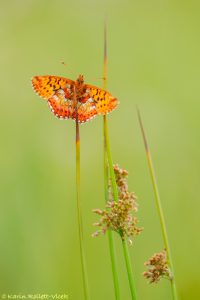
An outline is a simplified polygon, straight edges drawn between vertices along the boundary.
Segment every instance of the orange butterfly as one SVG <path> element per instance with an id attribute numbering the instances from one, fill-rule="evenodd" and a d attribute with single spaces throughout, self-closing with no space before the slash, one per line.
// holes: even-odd
<path id="1" fill-rule="evenodd" d="M 82 123 L 86 122 L 90 120 L 99 114 L 104 115 L 110 112 L 117 107 L 119 101 L 108 92 L 100 88 L 90 85 L 85 84 L 84 80 L 82 75 L 79 75 L 78 79 L 75 81 L 62 77 L 56 76 L 48 76 L 34 76 L 32 79 L 32 85 L 34 90 L 38 95 L 47 100 L 50 107 L 55 116 L 61 119 L 65 119 L 70 118 L 76 121 L 76 115 L 78 119 L 78 122 Z"/>

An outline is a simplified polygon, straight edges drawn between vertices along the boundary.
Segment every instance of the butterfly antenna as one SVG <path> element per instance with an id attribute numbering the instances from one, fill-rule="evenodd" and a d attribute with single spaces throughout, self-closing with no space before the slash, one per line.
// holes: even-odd
<path id="1" fill-rule="evenodd" d="M 60 63 L 66 67 L 67 67 L 67 68 L 73 76 L 76 76 L 74 73 L 68 66 L 65 62 L 66 61 L 61 60 Z"/>
<path id="2" fill-rule="evenodd" d="M 90 77 L 89 80 L 92 81 L 99 81 L 100 80 L 104 82 L 105 81 L 105 77 Z"/>

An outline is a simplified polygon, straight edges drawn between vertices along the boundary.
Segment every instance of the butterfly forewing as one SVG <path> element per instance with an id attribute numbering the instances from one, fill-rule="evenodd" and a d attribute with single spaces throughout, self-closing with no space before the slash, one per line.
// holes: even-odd
<path id="1" fill-rule="evenodd" d="M 104 115 L 110 112 L 116 108 L 118 104 L 118 100 L 114 97 L 108 92 L 95 86 L 87 85 L 86 84 L 87 90 L 89 90 L 91 98 L 92 98 L 95 104 L 97 112 L 97 114 L 102 114 Z"/>
<path id="2" fill-rule="evenodd" d="M 57 90 L 61 89 L 65 90 L 66 93 L 70 93 L 73 89 L 74 83 L 75 82 L 71 80 L 63 77 L 56 76 L 52 76 L 46 75 L 48 76 L 34 76 L 32 79 L 32 85 L 36 93 L 41 97 L 45 99 L 48 99 L 54 95 Z"/>

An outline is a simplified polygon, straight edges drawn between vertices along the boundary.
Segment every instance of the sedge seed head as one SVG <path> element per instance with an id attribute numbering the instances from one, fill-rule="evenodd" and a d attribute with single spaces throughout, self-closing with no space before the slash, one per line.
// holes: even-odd
<path id="1" fill-rule="evenodd" d="M 143 272 L 143 276 L 148 280 L 149 280 L 149 283 L 158 283 L 162 277 L 163 278 L 172 279 L 171 271 L 170 270 L 167 263 L 167 257 L 166 252 L 164 249 L 163 251 L 156 253 L 146 262 L 143 264 L 147 267 L 147 271 Z"/>
<path id="2" fill-rule="evenodd" d="M 113 165 L 114 169 L 117 187 L 118 187 L 118 191 L 119 201 L 117 202 L 114 201 L 112 191 L 111 182 L 109 182 L 109 200 L 106 205 L 105 209 L 102 210 L 98 209 L 93 210 L 93 212 L 101 216 L 100 220 L 96 225 L 101 228 L 92 235 L 97 236 L 101 233 L 105 233 L 108 229 L 115 231 L 120 235 L 123 240 L 127 238 L 130 243 L 131 244 L 134 237 L 141 233 L 143 229 L 137 227 L 138 220 L 137 217 L 133 216 L 133 212 L 137 212 L 138 208 L 137 199 L 136 195 L 132 192 L 128 192 L 128 185 L 127 181 L 128 177 L 128 173 L 126 170 L 122 169 L 117 165 Z"/>

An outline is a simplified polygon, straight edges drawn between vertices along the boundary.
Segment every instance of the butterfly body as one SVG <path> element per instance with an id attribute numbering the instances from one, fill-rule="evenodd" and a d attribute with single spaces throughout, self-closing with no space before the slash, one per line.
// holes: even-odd
<path id="1" fill-rule="evenodd" d="M 62 77 L 46 75 L 47 76 L 34 76 L 32 79 L 32 85 L 35 92 L 41 97 L 48 101 L 50 107 L 55 116 L 61 119 L 65 119 L 70 118 L 76 121 L 76 116 L 81 124 L 90 120 L 97 115 L 101 114 L 104 115 L 110 112 L 117 107 L 119 101 L 108 92 L 104 90 L 94 86 L 85 84 L 82 74 L 81 76 L 80 74 L 76 81 Z"/>

